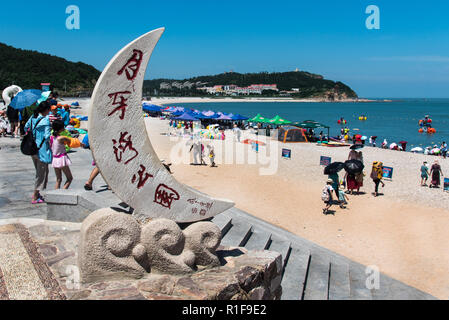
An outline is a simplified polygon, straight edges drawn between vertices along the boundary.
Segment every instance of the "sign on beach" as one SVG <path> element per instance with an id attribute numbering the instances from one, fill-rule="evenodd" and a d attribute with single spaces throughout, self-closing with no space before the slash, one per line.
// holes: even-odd
<path id="1" fill-rule="evenodd" d="M 444 178 L 443 186 L 443 190 L 447 192 L 449 192 L 449 178 Z"/>
<path id="2" fill-rule="evenodd" d="M 383 178 L 390 179 L 392 179 L 393 172 L 393 168 L 392 167 L 388 167 L 384 166 L 383 169 Z"/>
<path id="3" fill-rule="evenodd" d="M 283 147 L 282 152 L 282 157 L 287 159 L 291 159 L 291 149 L 284 149 Z"/>
<path id="4" fill-rule="evenodd" d="M 325 166 L 329 165 L 331 162 L 331 157 L 321 156 L 320 157 L 320 165 Z"/>

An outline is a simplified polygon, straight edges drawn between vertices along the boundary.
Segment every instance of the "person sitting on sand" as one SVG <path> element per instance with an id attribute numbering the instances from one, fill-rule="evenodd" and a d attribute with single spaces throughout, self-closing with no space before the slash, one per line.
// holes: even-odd
<path id="1" fill-rule="evenodd" d="M 376 198 L 378 195 L 378 188 L 380 183 L 381 183 L 383 188 L 385 185 L 382 180 L 383 176 L 383 166 L 382 162 L 375 161 L 373 163 L 371 175 L 370 175 L 375 185 L 375 192 L 371 194 L 373 194 Z"/>
<path id="2" fill-rule="evenodd" d="M 429 174 L 428 168 L 427 166 L 427 162 L 425 161 L 424 160 L 423 164 L 420 169 L 421 175 L 421 186 L 427 186 L 427 181 Z"/>
<path id="3" fill-rule="evenodd" d="M 429 188 L 433 187 L 438 188 L 439 188 L 440 184 L 440 173 L 443 177 L 444 175 L 439 164 L 438 160 L 435 160 L 435 161 L 431 168 L 430 174 L 432 179 L 430 185 L 429 183 Z"/>
<path id="4" fill-rule="evenodd" d="M 332 199 L 332 191 L 334 190 L 332 186 L 333 182 L 333 180 L 332 179 L 328 179 L 325 186 L 322 191 L 322 195 L 321 197 L 324 202 L 326 205 L 324 209 L 323 210 L 323 214 L 326 214 L 329 209 L 332 205 L 333 200 Z"/>

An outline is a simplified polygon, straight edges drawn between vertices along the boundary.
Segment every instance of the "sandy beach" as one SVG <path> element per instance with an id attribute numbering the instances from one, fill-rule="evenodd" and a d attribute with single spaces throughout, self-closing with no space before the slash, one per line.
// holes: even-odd
<path id="1" fill-rule="evenodd" d="M 365 265 L 375 265 L 385 274 L 442 299 L 449 299 L 449 279 L 446 274 L 449 267 L 449 251 L 447 247 L 449 214 L 449 194 L 440 189 L 432 189 L 420 186 L 419 167 L 425 159 L 430 165 L 436 158 L 432 156 L 367 147 L 363 149 L 366 176 L 360 195 L 350 195 L 347 210 L 333 206 L 334 214 L 322 215 L 323 202 L 320 197 L 327 176 L 323 175 L 323 167 L 319 165 L 320 156 L 329 156 L 334 161 L 346 161 L 349 151 L 348 147 L 332 148 L 303 143 L 277 144 L 259 148 L 259 156 L 265 154 L 268 148 L 276 157 L 275 173 L 261 176 L 260 169 L 269 167 L 270 163 L 247 164 L 255 152 L 247 145 L 236 143 L 232 152 L 220 141 L 203 140 L 203 144 L 214 143 L 218 168 L 206 166 L 193 166 L 188 163 L 178 163 L 171 156 L 175 149 L 185 145 L 188 140 L 168 136 L 169 130 L 168 121 L 145 117 L 148 134 L 159 157 L 173 163 L 172 170 L 178 180 L 209 195 L 233 200 L 237 207 L 249 213 Z M 374 190 L 374 184 L 369 177 L 372 161 L 382 161 L 384 165 L 394 168 L 393 179 L 385 182 L 385 187 L 379 191 L 384 194 L 376 198 L 371 195 Z M 78 100 L 82 108 L 73 110 L 72 114 L 86 114 L 89 99 Z M 280 158 L 281 148 L 292 149 L 292 156 L 290 160 Z M 449 176 L 449 159 L 440 159 L 443 173 Z M 226 132 L 227 139 L 233 139 L 232 133 Z M 236 163 L 238 159 L 244 159 L 243 163 Z M 244 138 L 252 138 L 248 132 Z"/>

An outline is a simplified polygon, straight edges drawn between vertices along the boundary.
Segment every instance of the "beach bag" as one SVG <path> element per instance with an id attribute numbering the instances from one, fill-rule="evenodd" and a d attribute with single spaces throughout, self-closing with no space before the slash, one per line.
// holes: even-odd
<path id="1" fill-rule="evenodd" d="M 42 146 L 45 140 L 46 139 L 43 139 L 38 149 L 33 133 L 33 125 L 31 120 L 31 125 L 30 129 L 26 134 L 23 139 L 20 146 L 22 154 L 32 156 L 37 154 L 39 150 Z M 43 118 L 42 116 L 42 118 L 38 120 L 35 126 L 36 127 Z"/>
<path id="2" fill-rule="evenodd" d="M 321 199 L 326 202 L 329 201 L 330 197 L 329 195 L 328 186 L 325 186 L 323 190 L 322 191 Z"/>

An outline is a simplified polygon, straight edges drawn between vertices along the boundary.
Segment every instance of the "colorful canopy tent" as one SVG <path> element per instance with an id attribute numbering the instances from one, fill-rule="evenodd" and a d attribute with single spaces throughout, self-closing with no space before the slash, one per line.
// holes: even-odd
<path id="1" fill-rule="evenodd" d="M 292 122 L 288 120 L 283 119 L 278 115 L 277 114 L 274 118 L 267 120 L 267 123 L 276 125 L 280 125 L 291 124 Z"/>
<path id="2" fill-rule="evenodd" d="M 150 112 L 161 112 L 162 110 L 163 109 L 159 106 L 151 104 L 143 104 L 143 108 L 142 106 L 143 111 Z"/>
<path id="3" fill-rule="evenodd" d="M 327 128 L 328 133 L 327 136 L 328 138 L 329 136 L 329 131 L 330 127 L 328 126 L 313 120 L 306 120 L 304 121 L 299 123 L 297 122 L 294 123 L 295 126 L 305 129 L 310 129 L 323 128 Z"/>
<path id="4" fill-rule="evenodd" d="M 283 126 L 279 128 L 278 133 L 278 141 L 285 142 L 283 143 L 290 142 L 308 142 L 307 138 L 304 132 L 305 130 L 301 128 L 299 128 L 295 126 Z"/>
<path id="5" fill-rule="evenodd" d="M 243 120 L 247 120 L 250 118 L 240 115 L 241 114 L 236 114 L 231 116 L 232 120 L 236 120 L 238 121 Z"/>
<path id="6" fill-rule="evenodd" d="M 250 119 L 248 119 L 249 122 L 253 122 L 266 123 L 267 121 L 267 119 L 263 117 L 259 114 L 256 115 L 256 116 Z"/>
<path id="7" fill-rule="evenodd" d="M 216 120 L 232 120 L 230 116 L 228 115 L 222 114 L 217 118 L 214 119 Z"/>
<path id="8" fill-rule="evenodd" d="M 199 119 L 193 116 L 193 115 L 186 112 L 181 115 L 181 116 L 173 118 L 173 120 L 184 121 L 199 121 Z"/>

